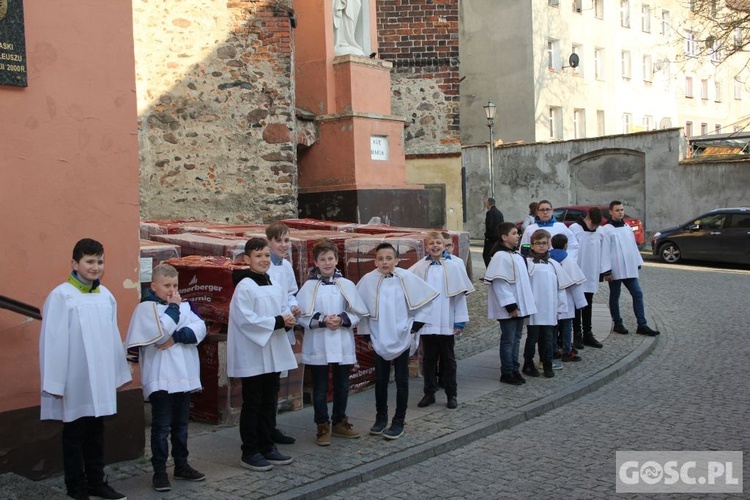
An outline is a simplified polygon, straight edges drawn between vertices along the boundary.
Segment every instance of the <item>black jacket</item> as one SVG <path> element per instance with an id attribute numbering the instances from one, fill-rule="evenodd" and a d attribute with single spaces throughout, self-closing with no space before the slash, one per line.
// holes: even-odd
<path id="1" fill-rule="evenodd" d="M 485 239 L 491 241 L 498 241 L 497 229 L 500 224 L 504 222 L 504 217 L 501 211 L 494 205 L 487 210 L 485 220 Z"/>

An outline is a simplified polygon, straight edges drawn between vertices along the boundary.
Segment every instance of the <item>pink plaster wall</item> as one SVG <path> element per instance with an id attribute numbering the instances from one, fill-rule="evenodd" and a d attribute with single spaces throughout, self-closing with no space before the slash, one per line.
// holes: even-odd
<path id="1" fill-rule="evenodd" d="M 28 74 L 28 88 L 0 87 L 0 235 L 0 294 L 41 307 L 49 291 L 68 277 L 73 244 L 83 236 L 101 240 L 105 248 L 105 271 L 103 282 L 117 298 L 120 331 L 123 336 L 139 294 L 134 287 L 138 280 L 138 171 L 137 124 L 131 7 L 130 0 L 28 0 L 24 2 Z M 0 309 L 0 412 L 39 405 L 38 345 L 40 322 Z"/>
<path id="2" fill-rule="evenodd" d="M 344 56 L 335 60 L 334 69 L 336 96 L 335 94 L 335 113 L 349 113 L 356 111 L 386 115 L 391 114 L 391 103 L 390 78 L 391 64 L 381 60 L 352 56 Z"/>

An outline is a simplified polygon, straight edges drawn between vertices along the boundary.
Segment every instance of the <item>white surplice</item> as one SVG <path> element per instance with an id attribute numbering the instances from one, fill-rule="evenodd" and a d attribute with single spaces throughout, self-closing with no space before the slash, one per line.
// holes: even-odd
<path id="1" fill-rule="evenodd" d="M 604 226 L 604 233 L 609 239 L 612 274 L 612 279 L 619 280 L 639 277 L 639 268 L 643 265 L 643 260 L 639 250 L 631 227 L 626 224 L 621 227 L 616 227 L 610 224 Z"/>
<path id="2" fill-rule="evenodd" d="M 566 311 L 558 316 L 559 319 L 571 319 L 575 317 L 575 310 L 585 307 L 587 303 L 584 293 L 583 286 L 587 280 L 586 276 L 572 257 L 569 255 L 559 263 L 568 275 L 572 284 L 565 289 L 566 299 Z"/>
<path id="3" fill-rule="evenodd" d="M 565 289 L 573 284 L 573 282 L 559 263 L 550 258 L 546 263 L 534 263 L 532 258 L 527 258 L 530 282 L 537 309 L 536 313 L 531 315 L 529 319 L 529 325 L 543 325 L 550 326 L 558 324 L 558 315 L 567 311 L 567 300 Z"/>
<path id="4" fill-rule="evenodd" d="M 440 294 L 414 274 L 401 268 L 396 268 L 392 277 L 387 277 L 376 269 L 362 277 L 357 285 L 357 289 L 366 305 L 370 316 L 361 320 L 358 330 L 358 334 L 369 334 L 376 353 L 386 360 L 393 360 L 408 349 L 416 352 L 417 340 L 416 335 L 410 333 L 413 321 L 428 322 L 431 310 L 430 303 Z"/>
<path id="5" fill-rule="evenodd" d="M 62 283 L 51 292 L 44 304 L 40 340 L 41 396 L 41 419 L 70 422 L 85 416 L 97 417 L 115 414 L 117 410 L 117 388 L 132 380 L 127 364 L 125 352 L 117 325 L 117 308 L 115 299 L 104 286 L 99 286 L 99 293 L 83 293 L 70 283 Z M 57 399 L 53 395 L 64 396 Z"/>
<path id="6" fill-rule="evenodd" d="M 452 259 L 441 259 L 439 264 L 432 264 L 432 260 L 429 256 L 414 264 L 409 270 L 426 282 L 441 294 L 432 302 L 429 320 L 419 332 L 419 335 L 427 334 L 448 335 L 454 335 L 454 324 L 469 322 L 469 316 L 466 298 L 467 294 L 476 290 L 466 274 L 465 268 Z"/>
<path id="7" fill-rule="evenodd" d="M 517 252 L 501 251 L 495 253 L 487 268 L 484 280 L 491 288 L 488 294 L 488 319 L 507 319 L 512 318 L 505 306 L 516 304 L 518 308 L 518 317 L 526 317 L 537 312 L 536 306 L 524 257 Z"/>
<path id="8" fill-rule="evenodd" d="M 530 244 L 531 237 L 536 230 L 543 229 L 550 233 L 551 237 L 557 234 L 564 234 L 568 239 L 567 253 L 577 260 L 577 256 L 579 245 L 579 243 L 576 237 L 564 223 L 556 222 L 551 226 L 541 227 L 536 223 L 531 224 L 524 230 L 521 241 L 521 245 Z"/>
<path id="9" fill-rule="evenodd" d="M 324 284 L 318 279 L 307 279 L 296 296 L 303 315 L 298 319 L 305 329 L 302 347 L 302 362 L 311 365 L 326 365 L 331 362 L 346 365 L 356 364 L 356 351 L 353 330 L 359 323 L 361 317 L 368 316 L 367 308 L 360 296 L 353 282 L 344 278 L 331 278 L 334 284 Z M 327 328 L 310 328 L 311 321 L 319 321 L 311 319 L 318 313 L 320 319 L 327 315 L 338 315 L 345 312 L 352 324 L 348 327 L 342 326 L 335 330 Z"/>
<path id="10" fill-rule="evenodd" d="M 260 286 L 247 276 L 237 284 L 230 305 L 227 347 L 227 372 L 229 377 L 248 377 L 294 369 L 297 365 L 296 359 L 284 328 L 274 329 L 277 316 L 288 309 L 288 299 L 282 287 L 276 284 Z"/>
<path id="11" fill-rule="evenodd" d="M 179 306 L 179 316 L 177 324 L 166 312 L 168 306 L 154 301 L 145 301 L 137 306 L 132 316 L 125 344 L 127 348 L 139 347 L 140 352 L 139 361 L 141 371 L 144 400 L 148 400 L 151 393 L 157 391 L 165 391 L 169 393 L 192 392 L 202 389 L 200 378 L 200 364 L 197 346 L 205 337 L 207 332 L 205 322 L 192 311 L 189 303 L 183 301 Z M 165 343 L 174 333 L 185 327 L 190 328 L 196 336 L 196 344 L 177 343 L 165 350 L 157 349 L 156 345 Z"/>
<path id="12" fill-rule="evenodd" d="M 284 313 L 290 313 L 292 308 L 299 305 L 296 296 L 298 291 L 298 287 L 292 264 L 287 260 L 283 258 L 279 264 L 273 262 L 274 257 L 272 257 L 272 262 L 267 271 L 267 273 L 271 279 L 272 283 L 282 286 L 286 299 L 286 307 Z M 288 341 L 293 345 L 296 344 L 296 338 L 292 329 L 287 332 Z"/>
<path id="13" fill-rule="evenodd" d="M 586 281 L 581 285 L 584 293 L 598 293 L 600 276 L 611 271 L 610 256 L 610 238 L 605 235 L 605 230 L 603 226 L 599 226 L 595 231 L 589 231 L 584 228 L 578 223 L 574 223 L 569 228 L 577 237 L 579 244 L 577 262 L 586 277 Z"/>

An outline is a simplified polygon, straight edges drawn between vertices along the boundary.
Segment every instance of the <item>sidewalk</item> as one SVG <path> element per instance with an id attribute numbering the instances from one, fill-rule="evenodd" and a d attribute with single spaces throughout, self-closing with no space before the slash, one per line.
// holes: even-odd
<path id="1" fill-rule="evenodd" d="M 353 440 L 334 438 L 330 447 L 316 446 L 312 407 L 278 415 L 278 425 L 283 431 L 297 438 L 296 445 L 278 446 L 283 453 L 294 456 L 295 462 L 287 466 L 276 466 L 271 472 L 252 472 L 240 467 L 240 431 L 235 427 L 218 427 L 191 423 L 190 464 L 207 475 L 207 481 L 200 483 L 172 481 L 173 490 L 167 494 L 154 492 L 151 487 L 152 468 L 147 458 L 111 465 L 108 469 L 110 484 L 133 499 L 150 498 L 317 498 L 461 446 L 537 416 L 597 389 L 636 364 L 653 349 L 656 339 L 634 335 L 608 335 L 611 324 L 606 306 L 595 304 L 593 321 L 595 334 L 606 346 L 602 349 L 587 348 L 581 352 L 582 362 L 565 364 L 563 370 L 556 370 L 554 379 L 530 378 L 525 386 L 511 386 L 499 383 L 499 327 L 476 333 L 478 337 L 496 338 L 493 347 L 458 361 L 458 410 L 446 409 L 444 393 L 437 393 L 437 403 L 425 409 L 416 406 L 422 395 L 422 378 L 410 378 L 410 397 L 404 436 L 392 442 L 366 433 L 374 420 L 374 392 L 370 390 L 350 396 L 348 408 L 349 420 L 363 437 Z M 44 481 L 48 486 L 64 491 L 62 477 Z M 395 386 L 391 385 L 389 392 L 391 413 L 395 406 Z M 456 345 L 469 339 L 461 338 Z"/>

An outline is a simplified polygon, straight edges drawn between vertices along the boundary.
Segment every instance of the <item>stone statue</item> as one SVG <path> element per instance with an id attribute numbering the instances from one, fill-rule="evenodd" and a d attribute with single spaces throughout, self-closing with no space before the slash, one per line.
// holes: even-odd
<path id="1" fill-rule="evenodd" d="M 362 41 L 358 39 L 357 28 L 357 24 L 361 15 L 362 5 L 362 0 L 333 0 L 334 40 L 334 55 L 365 55 L 362 46 Z"/>

